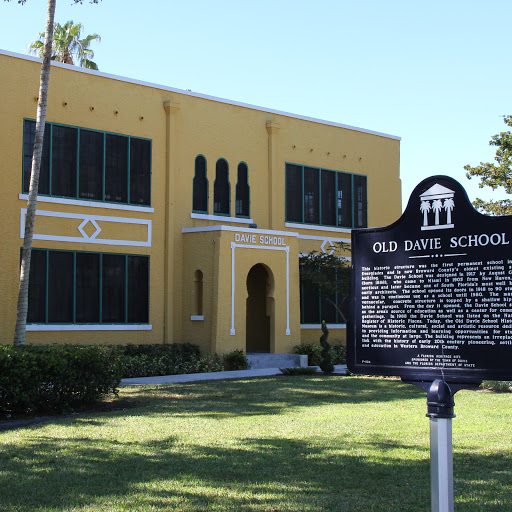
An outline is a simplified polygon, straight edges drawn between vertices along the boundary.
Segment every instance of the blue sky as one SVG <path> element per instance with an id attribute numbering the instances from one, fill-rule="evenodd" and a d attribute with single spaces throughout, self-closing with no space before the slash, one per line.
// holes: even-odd
<path id="1" fill-rule="evenodd" d="M 402 193 L 404 209 L 413 188 L 423 179 L 434 174 L 447 174 L 461 182 L 471 198 L 503 197 L 503 193 L 479 189 L 475 180 L 467 181 L 463 165 L 493 160 L 494 150 L 488 145 L 491 135 L 506 129 L 501 116 L 512 113 L 511 100 L 512 69 L 510 65 L 512 4 L 511 0 L 349 0 L 236 0 L 200 0 L 176 2 L 171 0 L 104 0 L 98 5 L 71 5 L 71 0 L 57 0 L 56 21 L 63 23 L 68 20 L 84 23 L 85 33 L 99 33 L 103 41 L 92 46 L 101 71 L 284 111 L 346 124 L 400 136 Z M 46 0 L 28 0 L 24 6 L 0 1 L 0 48 L 25 54 L 27 46 L 45 26 Z"/>

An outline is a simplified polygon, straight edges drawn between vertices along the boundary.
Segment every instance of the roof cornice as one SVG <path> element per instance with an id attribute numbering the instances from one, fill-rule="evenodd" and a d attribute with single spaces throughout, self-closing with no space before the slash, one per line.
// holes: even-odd
<path id="1" fill-rule="evenodd" d="M 352 126 L 310 117 L 258 106 L 208 95 L 186 90 L 161 85 L 139 80 L 88 69 L 58 62 L 52 61 L 50 65 L 75 72 L 93 75 L 100 77 L 151 88 L 157 89 L 174 93 L 226 104 L 277 115 L 306 121 L 319 124 L 336 127 L 368 134 L 400 141 L 401 137 L 384 133 Z M 32 56 L 8 51 L 0 49 L 0 55 L 4 55 L 10 57 L 35 62 L 41 63 L 42 59 Z"/>

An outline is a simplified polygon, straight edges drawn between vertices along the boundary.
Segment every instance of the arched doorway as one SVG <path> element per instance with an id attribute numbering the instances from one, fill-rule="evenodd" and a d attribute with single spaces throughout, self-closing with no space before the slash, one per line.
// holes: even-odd
<path id="1" fill-rule="evenodd" d="M 257 264 L 252 267 L 247 276 L 247 286 L 248 296 L 246 302 L 246 352 L 270 352 L 271 344 L 271 335 L 273 323 L 274 301 L 273 296 L 273 279 L 267 268 L 262 264 Z"/>

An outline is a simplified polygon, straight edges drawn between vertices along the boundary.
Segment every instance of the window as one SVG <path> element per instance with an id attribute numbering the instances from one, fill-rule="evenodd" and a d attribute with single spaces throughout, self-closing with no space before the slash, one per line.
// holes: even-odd
<path id="1" fill-rule="evenodd" d="M 216 178 L 214 184 L 214 214 L 225 215 L 230 215 L 230 191 L 228 162 L 224 159 L 219 159 L 216 164 Z"/>
<path id="2" fill-rule="evenodd" d="M 23 165 L 24 171 L 23 188 L 24 192 L 28 193 L 29 187 L 34 143 L 35 137 L 35 122 L 31 121 L 25 121 L 24 128 L 24 146 Z M 39 186 L 38 190 L 40 194 L 49 194 L 50 186 L 49 187 L 50 151 L 50 135 L 51 127 L 46 122 L 43 143 L 43 147 L 39 179 Z"/>
<path id="3" fill-rule="evenodd" d="M 46 122 L 40 175 L 39 194 L 53 196 L 150 206 L 151 161 L 151 140 L 66 126 Z M 28 194 L 36 121 L 24 120 L 23 192 Z"/>
<path id="4" fill-rule="evenodd" d="M 81 130 L 80 143 L 79 183 L 79 198 L 97 200 L 101 201 L 103 198 L 103 169 L 104 147 L 104 137 L 103 133 L 86 130 Z"/>
<path id="5" fill-rule="evenodd" d="M 366 177 L 362 176 L 354 176 L 354 197 L 355 203 L 354 220 L 354 224 L 356 228 L 363 227 L 367 227 L 367 196 Z"/>
<path id="6" fill-rule="evenodd" d="M 286 164 L 286 221 L 334 227 L 345 227 L 350 228 L 367 226 L 367 177 L 363 176 L 293 164 Z"/>
<path id="7" fill-rule="evenodd" d="M 130 172 L 129 176 L 130 184 L 130 204 L 146 205 L 150 205 L 150 199 L 151 191 L 150 187 L 151 179 L 151 141 L 132 137 L 130 139 Z"/>
<path id="8" fill-rule="evenodd" d="M 325 294 L 320 294 L 318 288 L 301 277 L 300 293 L 301 315 L 301 324 L 321 324 L 322 320 L 331 324 L 345 324 L 348 317 L 348 297 L 343 297 L 338 292 L 329 297 Z M 332 270 L 332 279 L 337 280 L 338 278 L 336 271 Z M 337 309 L 334 304 L 338 305 Z M 340 309 L 342 314 L 337 310 Z"/>
<path id="9" fill-rule="evenodd" d="M 149 322 L 149 256 L 102 253 L 91 253 L 37 249 L 33 249 L 30 273 L 28 323 L 61 324 L 100 323 L 129 323 L 140 324 Z"/>
<path id="10" fill-rule="evenodd" d="M 240 162 L 238 166 L 238 178 L 236 188 L 236 216 L 245 217 L 250 217 L 250 211 L 249 207 L 250 201 L 250 188 L 248 182 L 248 167 L 244 162 Z"/>
<path id="11" fill-rule="evenodd" d="M 195 158 L 195 173 L 193 181 L 193 212 L 208 213 L 208 190 L 207 169 L 207 165 L 205 157 L 200 155 Z"/>

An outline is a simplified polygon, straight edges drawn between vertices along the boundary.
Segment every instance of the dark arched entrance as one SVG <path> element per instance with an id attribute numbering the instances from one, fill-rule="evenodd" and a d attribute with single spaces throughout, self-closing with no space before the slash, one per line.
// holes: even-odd
<path id="1" fill-rule="evenodd" d="M 271 342 L 271 330 L 273 311 L 274 311 L 272 293 L 273 289 L 272 280 L 268 270 L 263 264 L 257 264 L 250 269 L 247 278 L 247 286 L 248 296 L 246 302 L 246 352 L 270 352 Z"/>

